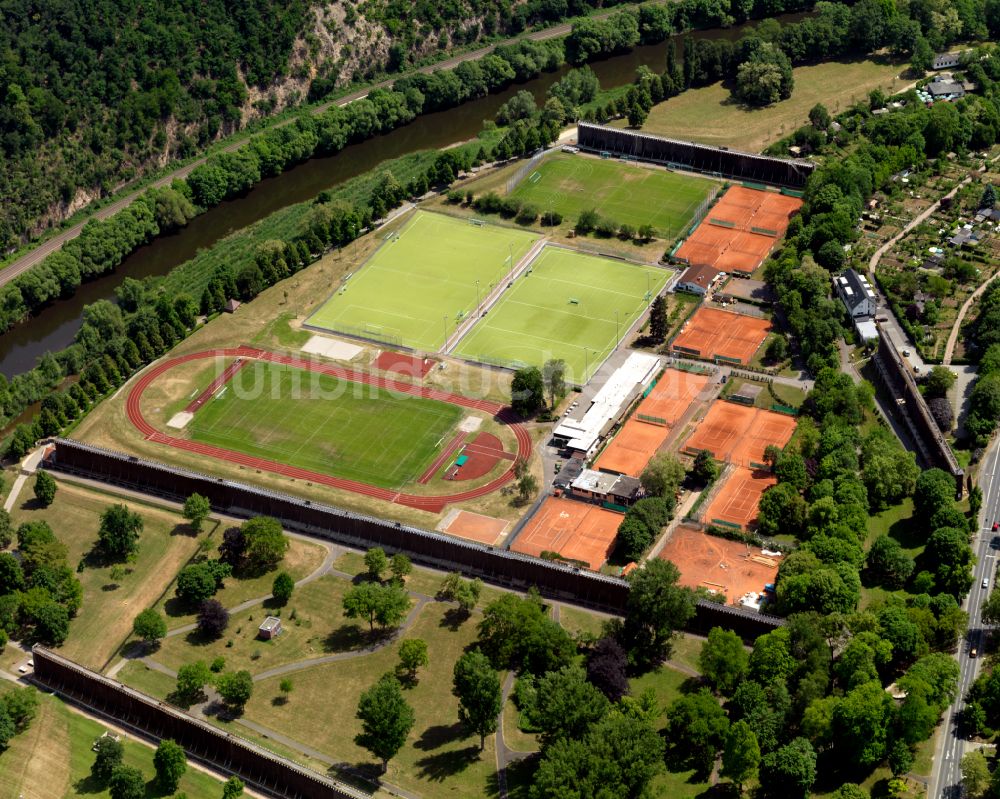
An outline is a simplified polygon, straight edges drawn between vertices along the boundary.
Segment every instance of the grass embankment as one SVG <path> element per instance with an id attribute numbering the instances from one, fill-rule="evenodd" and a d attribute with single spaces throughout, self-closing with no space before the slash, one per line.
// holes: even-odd
<path id="1" fill-rule="evenodd" d="M 833 115 L 855 102 L 864 100 L 870 91 L 880 88 L 888 93 L 899 91 L 907 84 L 901 75 L 905 65 L 863 60 L 845 63 L 833 62 L 798 67 L 793 70 L 795 82 L 792 98 L 762 109 L 750 109 L 734 101 L 728 88 L 721 83 L 687 91 L 653 107 L 641 130 L 645 132 L 748 151 L 757 152 L 806 123 L 809 110 L 818 103 L 823 103 Z"/>

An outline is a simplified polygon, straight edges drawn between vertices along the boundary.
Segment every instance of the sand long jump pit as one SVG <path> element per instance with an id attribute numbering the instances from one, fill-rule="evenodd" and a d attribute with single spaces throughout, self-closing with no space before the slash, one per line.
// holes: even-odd
<path id="1" fill-rule="evenodd" d="M 770 320 L 702 306 L 695 313 L 672 342 L 672 349 L 676 355 L 712 360 L 719 358 L 740 364 L 749 364 L 772 328 Z"/>
<path id="2" fill-rule="evenodd" d="M 666 369 L 653 387 L 615 437 L 600 455 L 595 465 L 596 469 L 638 477 L 650 459 L 667 438 L 674 427 L 711 379 L 707 375 L 691 373 L 675 369 Z"/>
<path id="3" fill-rule="evenodd" d="M 760 498 L 766 490 L 777 483 L 776 477 L 768 471 L 737 467 L 725 480 L 717 494 L 707 508 L 702 519 L 707 524 L 719 524 L 738 527 L 744 530 L 756 524 Z"/>
<path id="4" fill-rule="evenodd" d="M 782 449 L 792 437 L 797 423 L 794 417 L 769 411 L 720 400 L 716 400 L 683 446 L 683 452 L 693 455 L 702 450 L 708 450 L 718 460 L 749 468 L 764 468 L 763 454 L 766 447 L 772 444 Z"/>
<path id="5" fill-rule="evenodd" d="M 516 552 L 540 557 L 543 552 L 554 552 L 568 560 L 580 561 L 596 571 L 605 563 L 613 550 L 619 525 L 624 517 L 620 514 L 584 502 L 558 497 L 553 497 L 546 500 L 517 537 L 511 548 Z"/>
<path id="6" fill-rule="evenodd" d="M 727 603 L 735 603 L 748 592 L 761 592 L 767 583 L 774 583 L 780 563 L 780 557 L 764 556 L 759 548 L 709 535 L 690 526 L 680 525 L 674 531 L 658 557 L 674 563 L 680 572 L 679 584 L 691 588 L 702 587 L 725 596 Z"/>

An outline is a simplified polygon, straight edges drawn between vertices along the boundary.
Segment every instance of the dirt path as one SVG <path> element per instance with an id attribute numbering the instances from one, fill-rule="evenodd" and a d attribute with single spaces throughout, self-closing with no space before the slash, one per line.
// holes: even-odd
<path id="1" fill-rule="evenodd" d="M 950 331 L 942 361 L 943 365 L 947 366 L 951 364 L 954 351 L 961 328 L 965 318 L 969 310 L 978 298 L 982 295 L 986 288 L 1000 276 L 999 272 L 992 277 L 976 289 L 966 300 L 963 304 Z"/>

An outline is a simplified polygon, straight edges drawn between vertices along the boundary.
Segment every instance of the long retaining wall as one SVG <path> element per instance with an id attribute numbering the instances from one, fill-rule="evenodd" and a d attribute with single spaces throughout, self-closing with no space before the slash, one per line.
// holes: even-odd
<path id="1" fill-rule="evenodd" d="M 936 424 L 910 370 L 884 330 L 880 326 L 878 347 L 873 359 L 878 373 L 886 387 L 894 397 L 920 452 L 921 457 L 929 466 L 942 469 L 954 477 L 956 484 L 956 494 L 959 499 L 963 493 L 964 473 L 945 437 Z"/>
<path id="2" fill-rule="evenodd" d="M 667 138 L 638 132 L 581 122 L 578 125 L 578 147 L 591 152 L 606 153 L 687 169 L 738 180 L 758 182 L 795 189 L 802 189 L 815 167 L 814 162 L 798 159 L 784 159 Z"/>
<path id="3" fill-rule="evenodd" d="M 67 439 L 56 439 L 45 467 L 180 501 L 196 492 L 208 498 L 215 510 L 239 517 L 267 515 L 277 518 L 288 528 L 360 549 L 380 546 L 391 552 L 405 552 L 416 563 L 478 577 L 493 584 L 522 591 L 534 587 L 547 597 L 615 614 L 625 613 L 629 587 L 628 581 L 586 570 L 456 538 L 220 478 L 211 477 Z M 711 602 L 699 602 L 696 616 L 689 628 L 702 633 L 714 626 L 726 626 L 750 641 L 784 623 L 783 619 L 727 607 Z"/>
<path id="4" fill-rule="evenodd" d="M 368 799 L 369 794 L 334 780 L 279 756 L 258 745 L 222 730 L 167 704 L 83 667 L 44 647 L 35 646 L 33 650 L 34 671 L 32 680 L 41 686 L 156 739 L 170 738 L 182 746 L 190 757 L 210 764 L 227 773 L 232 773 L 261 792 L 284 799 Z"/>

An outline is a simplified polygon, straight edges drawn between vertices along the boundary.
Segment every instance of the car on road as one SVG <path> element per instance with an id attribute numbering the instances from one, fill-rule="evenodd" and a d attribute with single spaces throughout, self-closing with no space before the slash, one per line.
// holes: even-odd
<path id="1" fill-rule="evenodd" d="M 969 657 L 972 658 L 976 658 L 978 654 L 978 651 L 976 647 L 974 647 L 970 650 Z"/>
<path id="2" fill-rule="evenodd" d="M 988 588 L 989 580 L 988 578 L 984 577 L 982 581 L 982 586 L 983 590 Z"/>
<path id="3" fill-rule="evenodd" d="M 993 532 L 997 532 L 1000 528 L 1000 522 L 996 521 L 995 520 L 992 526 L 992 530 Z"/>

